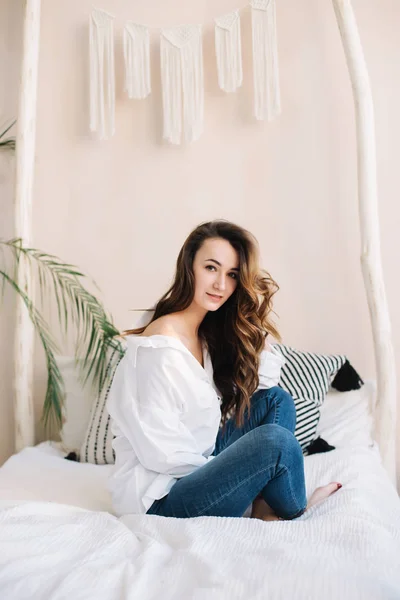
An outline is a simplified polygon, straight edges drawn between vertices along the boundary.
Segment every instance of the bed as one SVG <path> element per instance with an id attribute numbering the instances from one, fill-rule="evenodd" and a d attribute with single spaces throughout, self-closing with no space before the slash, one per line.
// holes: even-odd
<path id="1" fill-rule="evenodd" d="M 331 451 L 305 456 L 307 496 L 318 486 L 337 479 L 344 487 L 294 521 L 264 522 L 246 517 L 239 519 L 208 517 L 180 520 L 147 515 L 131 515 L 118 519 L 113 513 L 106 482 L 112 466 L 66 461 L 63 447 L 47 441 L 35 447 L 31 375 L 35 342 L 23 304 L 17 305 L 15 402 L 16 452 L 0 469 L 0 599 L 60 599 L 220 600 L 253 599 L 340 600 L 400 599 L 400 501 L 394 485 L 396 474 L 395 436 L 396 418 L 396 381 L 388 311 L 382 274 L 379 244 L 374 127 L 371 91 L 358 32 L 350 0 L 332 0 L 354 90 L 357 124 L 359 203 L 361 242 L 361 259 L 373 333 L 378 390 L 372 407 L 353 396 L 322 404 L 318 434 L 335 447 Z M 40 0 L 27 0 L 26 9 L 17 155 L 16 236 L 31 241 L 31 213 L 35 134 L 35 111 L 40 22 Z"/>
<path id="2" fill-rule="evenodd" d="M 337 480 L 344 484 L 342 489 L 294 521 L 265 522 L 245 517 L 241 519 L 206 517 L 180 520 L 147 515 L 131 515 L 118 519 L 113 514 L 107 481 L 112 466 L 67 461 L 59 443 L 49 442 L 26 448 L 12 456 L 0 470 L 0 597 L 9 599 L 90 598 L 115 600 L 125 598 L 186 600 L 193 599 L 334 599 L 400 599 L 400 500 L 382 463 L 378 445 L 367 432 L 368 425 L 373 426 L 371 408 L 365 406 L 365 395 L 358 392 L 330 392 L 322 408 L 317 433 L 336 447 L 332 451 L 304 456 L 307 494 L 319 485 Z"/>

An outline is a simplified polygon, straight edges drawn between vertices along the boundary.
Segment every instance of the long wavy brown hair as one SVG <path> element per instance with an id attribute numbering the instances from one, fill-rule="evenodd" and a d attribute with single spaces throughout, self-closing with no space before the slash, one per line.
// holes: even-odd
<path id="1" fill-rule="evenodd" d="M 243 424 L 245 411 L 250 409 L 250 398 L 257 388 L 259 381 L 258 373 L 260 357 L 267 335 L 271 334 L 279 342 L 281 338 L 270 318 L 272 310 L 272 297 L 279 288 L 277 284 L 266 271 L 259 268 L 259 247 L 256 238 L 247 230 L 226 220 L 215 220 L 202 223 L 191 232 L 185 241 L 178 255 L 174 279 L 170 288 L 156 304 L 153 317 L 145 326 L 125 331 L 122 335 L 141 334 L 151 322 L 165 315 L 182 311 L 189 307 L 193 301 L 195 290 L 195 279 L 193 269 L 193 264 L 197 251 L 208 238 L 221 238 L 228 241 L 238 254 L 239 260 L 238 284 L 234 292 L 218 310 L 208 312 L 199 327 L 198 334 L 202 342 L 207 344 L 213 367 L 214 381 L 222 397 L 221 407 L 222 423 L 225 423 L 228 414 L 235 414 L 238 427 Z"/>

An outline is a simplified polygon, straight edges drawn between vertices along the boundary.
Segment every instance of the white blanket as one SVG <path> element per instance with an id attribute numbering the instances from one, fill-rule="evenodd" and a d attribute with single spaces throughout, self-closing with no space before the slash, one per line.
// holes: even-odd
<path id="1" fill-rule="evenodd" d="M 316 486 L 334 480 L 343 483 L 342 489 L 292 522 L 263 522 L 256 520 L 206 517 L 182 520 L 143 515 L 118 519 L 106 512 L 87 510 L 65 504 L 26 501 L 10 506 L 9 498 L 0 509 L 0 598 L 10 600 L 35 599 L 76 600 L 118 600 L 123 598 L 135 600 L 236 600 L 344 600 L 387 600 L 400 598 L 400 500 L 381 466 L 377 448 L 353 447 L 305 458 L 305 467 L 308 496 Z"/>

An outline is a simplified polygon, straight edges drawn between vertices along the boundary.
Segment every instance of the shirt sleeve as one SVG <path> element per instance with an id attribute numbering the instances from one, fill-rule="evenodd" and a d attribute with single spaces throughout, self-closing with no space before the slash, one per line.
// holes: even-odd
<path id="1" fill-rule="evenodd" d="M 115 374 L 112 387 L 112 417 L 131 445 L 141 464 L 147 469 L 179 478 L 189 474 L 213 458 L 202 455 L 194 437 L 182 421 L 182 408 L 185 402 L 185 395 L 191 391 L 191 383 L 185 372 L 185 365 L 179 356 L 179 351 L 169 348 L 158 348 L 138 347 L 135 366 L 132 351 L 128 350 L 121 362 Z"/>
<path id="2" fill-rule="evenodd" d="M 258 374 L 259 374 L 259 384 L 257 390 L 262 389 L 268 389 L 277 385 L 280 380 L 281 369 L 285 362 L 284 357 L 271 345 L 271 351 L 267 350 L 262 350 L 260 357 L 260 362 Z"/>

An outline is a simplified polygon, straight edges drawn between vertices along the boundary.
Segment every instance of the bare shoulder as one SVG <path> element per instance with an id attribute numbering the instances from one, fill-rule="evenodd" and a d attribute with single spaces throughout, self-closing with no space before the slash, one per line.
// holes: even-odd
<path id="1" fill-rule="evenodd" d="M 179 339 L 179 336 L 174 326 L 174 322 L 170 315 L 166 315 L 157 319 L 148 325 L 144 331 L 140 335 L 144 336 L 159 335 L 169 335 L 175 337 Z"/>

